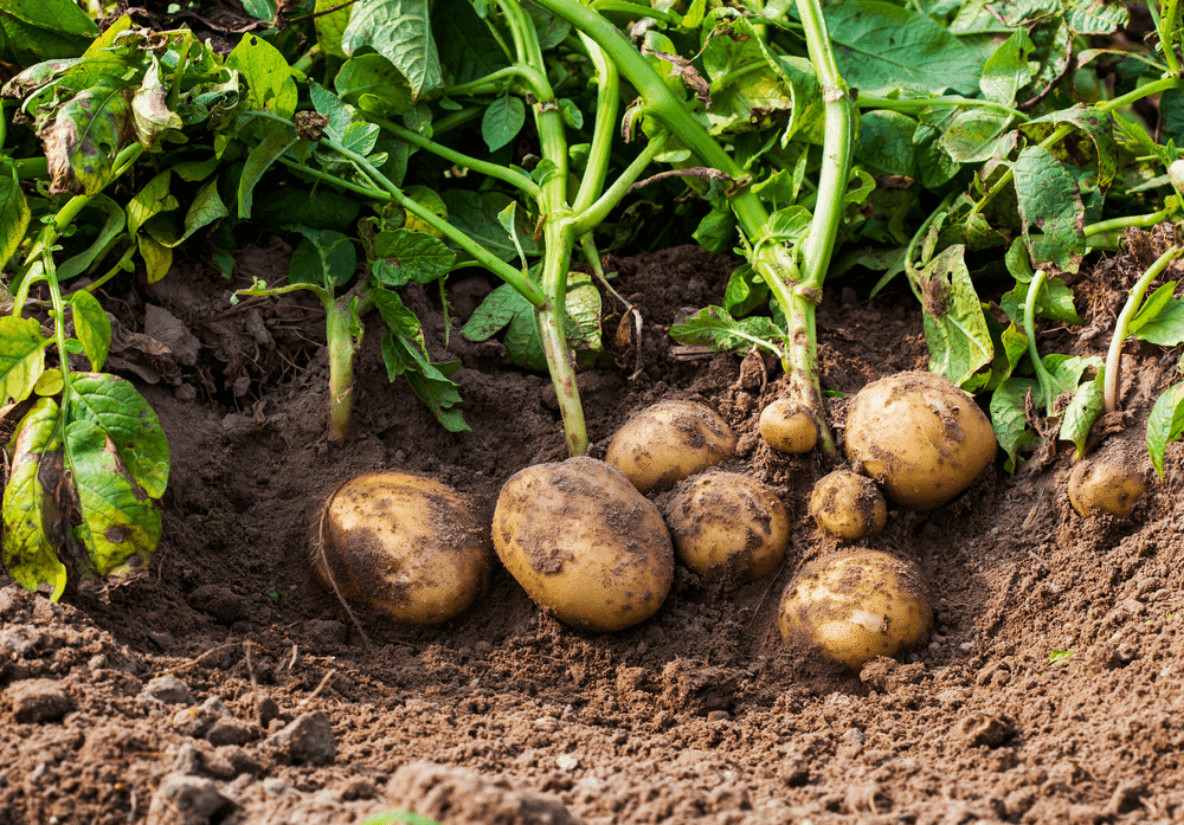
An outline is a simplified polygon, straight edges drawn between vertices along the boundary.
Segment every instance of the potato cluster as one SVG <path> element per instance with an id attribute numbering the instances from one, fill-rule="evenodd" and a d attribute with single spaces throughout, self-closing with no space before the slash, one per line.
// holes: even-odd
<path id="1" fill-rule="evenodd" d="M 694 401 L 663 401 L 631 417 L 609 441 L 604 461 L 583 457 L 520 469 L 501 488 L 492 519 L 492 545 L 502 564 L 543 612 L 580 631 L 617 632 L 646 620 L 659 611 L 673 584 L 676 560 L 704 580 L 747 582 L 773 573 L 783 564 L 793 529 L 789 511 L 774 490 L 749 475 L 717 466 L 734 458 L 738 437 L 715 410 Z M 326 505 L 316 542 L 315 571 L 340 598 L 369 604 L 399 623 L 443 622 L 465 609 L 485 586 L 491 558 L 485 532 L 474 519 L 472 506 L 455 491 L 430 480 L 397 472 L 362 475 L 338 489 Z M 895 503 L 923 511 L 937 507 L 963 492 L 995 457 L 995 437 L 989 421 L 970 397 L 944 379 L 927 373 L 905 373 L 868 384 L 850 403 L 844 450 L 853 469 L 837 469 L 816 482 L 807 512 L 821 530 L 844 542 L 860 542 L 883 531 L 888 517 L 884 491 Z M 875 656 L 891 656 L 920 642 L 930 630 L 932 610 L 921 572 L 909 562 L 880 551 L 857 547 L 825 555 L 800 570 L 783 592 L 778 620 L 781 637 L 806 642 L 828 659 L 854 669 Z M 773 450 L 791 454 L 812 450 L 820 434 L 814 418 L 783 399 L 768 406 L 760 416 L 758 431 Z M 1117 505 L 1089 493 L 1087 481 L 1098 473 L 1081 465 L 1080 509 L 1126 510 L 1141 491 L 1141 479 L 1125 479 Z"/>

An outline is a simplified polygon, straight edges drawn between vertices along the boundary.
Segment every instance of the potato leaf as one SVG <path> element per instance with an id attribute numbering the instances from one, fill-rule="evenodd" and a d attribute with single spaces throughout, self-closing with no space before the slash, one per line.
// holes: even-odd
<path id="1" fill-rule="evenodd" d="M 53 342 L 41 335 L 40 323 L 35 319 L 10 316 L 0 316 L 0 403 L 19 402 L 27 398 L 44 369 L 45 348 Z"/>
<path id="2" fill-rule="evenodd" d="M 682 344 L 705 346 L 721 352 L 750 349 L 754 345 L 771 352 L 784 358 L 784 334 L 770 317 L 756 316 L 740 319 L 733 318 L 723 307 L 710 306 L 670 328 L 670 336 Z"/>
<path id="3" fill-rule="evenodd" d="M 990 416 L 998 443 L 1007 456 L 1004 467 L 1009 472 L 1014 472 L 1018 454 L 1039 444 L 1039 438 L 1034 429 L 1029 425 L 1026 411 L 1029 394 L 1034 397 L 1040 393 L 1036 380 L 1026 378 L 1012 377 L 1001 382 L 992 395 L 989 407 Z"/>
<path id="4" fill-rule="evenodd" d="M 1146 437 L 1151 462 L 1162 479 L 1164 475 L 1164 458 L 1167 445 L 1184 437 L 1184 381 L 1172 386 L 1157 399 L 1149 416 Z"/>
<path id="5" fill-rule="evenodd" d="M 101 370 L 110 349 L 112 331 L 111 322 L 98 299 L 91 292 L 80 290 L 71 295 L 70 302 L 75 333 L 82 344 L 93 371 Z"/>
<path id="6" fill-rule="evenodd" d="M 50 598 L 55 601 L 63 594 L 67 580 L 67 570 L 56 554 L 56 542 L 60 539 L 57 515 L 58 508 L 52 492 L 46 489 L 45 483 L 61 477 L 61 457 L 52 455 L 62 447 L 58 441 L 59 407 L 53 399 L 43 397 L 19 422 L 12 442 L 9 479 L 3 495 L 3 561 L 9 575 L 27 589 L 36 590 L 43 584 L 50 586 Z"/>
<path id="7" fill-rule="evenodd" d="M 1013 32 L 1007 40 L 1000 44 L 984 64 L 979 86 L 984 96 L 989 100 L 1009 105 L 1015 101 L 1016 95 L 1031 79 L 1031 69 L 1028 62 L 1028 57 L 1035 48 L 1026 30 L 1020 29 Z"/>
<path id="8" fill-rule="evenodd" d="M 97 373 L 73 373 L 72 378 L 73 391 L 69 413 L 72 425 L 79 421 L 92 422 L 104 441 L 98 449 L 114 449 L 123 473 L 150 498 L 159 498 L 166 489 L 169 473 L 169 446 L 156 414 L 129 381 L 109 374 Z M 90 445 L 97 437 L 80 430 L 78 437 Z M 107 462 L 103 466 L 114 466 Z"/>
<path id="9" fill-rule="evenodd" d="M 60 282 L 76 277 L 84 272 L 109 251 L 110 247 L 123 232 L 127 222 L 124 210 L 112 199 L 101 193 L 91 198 L 88 206 L 102 212 L 104 216 L 104 222 L 92 243 L 82 252 L 60 263 L 57 268 L 57 275 Z"/>
<path id="10" fill-rule="evenodd" d="M 1052 264 L 1067 272 L 1076 272 L 1085 249 L 1084 227 L 1084 209 L 1076 179 L 1072 172 L 1046 149 L 1035 145 L 1022 150 L 1015 164 L 1015 183 L 1025 238 L 1033 265 Z"/>
<path id="11" fill-rule="evenodd" d="M 289 260 L 289 282 L 295 284 L 307 284 L 323 288 L 330 294 L 350 281 L 354 276 L 357 266 L 357 253 L 353 242 L 344 234 L 331 230 L 316 230 L 305 227 L 297 227 L 303 236 Z"/>
<path id="12" fill-rule="evenodd" d="M 422 232 L 414 232 L 404 228 L 397 228 L 382 232 L 375 238 L 374 245 L 375 260 L 371 264 L 371 272 L 377 280 L 389 287 L 398 287 L 410 282 L 429 284 L 450 272 L 456 254 L 437 238 Z"/>
<path id="13" fill-rule="evenodd" d="M 31 213 L 17 177 L 16 169 L 7 157 L 0 161 L 0 270 L 4 267 L 15 252 L 23 239 L 31 218 Z"/>
<path id="14" fill-rule="evenodd" d="M 915 276 L 915 283 L 923 298 L 923 325 L 930 354 L 929 371 L 943 375 L 956 384 L 964 385 L 984 366 L 991 363 L 994 353 L 990 334 L 980 300 L 971 281 L 964 257 L 965 248 L 958 244 L 944 250 Z"/>
<path id="15" fill-rule="evenodd" d="M 1173 347 L 1184 343 L 1184 300 L 1172 296 L 1179 282 L 1170 282 L 1161 286 L 1148 298 L 1130 323 L 1128 329 L 1138 339 L 1163 347 Z"/>
<path id="16" fill-rule="evenodd" d="M 413 99 L 418 99 L 443 85 L 443 75 L 429 17 L 429 6 L 427 0 L 369 0 L 353 7 L 349 22 L 342 35 L 342 49 L 347 55 L 354 56 L 362 47 L 369 46 L 392 63 L 409 82 Z"/>
<path id="17" fill-rule="evenodd" d="M 58 109 L 54 118 L 40 133 L 48 162 L 51 179 L 50 193 L 97 194 L 108 182 L 114 157 L 130 142 L 132 117 L 130 104 L 131 88 L 121 78 L 101 75 L 91 87 L 81 91 Z"/>
<path id="18" fill-rule="evenodd" d="M 518 134 L 525 123 L 525 105 L 521 99 L 507 95 L 498 98 L 486 108 L 481 123 L 482 136 L 490 152 L 494 152 L 511 142 Z"/>
<path id="19" fill-rule="evenodd" d="M 1079 385 L 1064 411 L 1058 439 L 1072 442 L 1076 448 L 1076 455 L 1079 459 L 1085 452 L 1086 440 L 1093 425 L 1101 414 L 1104 406 L 1104 374 L 1100 369 L 1094 378 Z"/>
<path id="20" fill-rule="evenodd" d="M 367 53 L 348 59 L 334 79 L 334 88 L 341 98 L 356 105 L 362 110 L 385 116 L 400 115 L 412 108 L 414 102 L 407 81 L 391 62 L 380 54 Z"/>
<path id="21" fill-rule="evenodd" d="M 246 34 L 226 58 L 226 66 L 240 72 L 247 81 L 246 101 L 250 108 L 272 111 L 284 117 L 291 117 L 297 104 L 298 92 L 291 68 L 281 52 L 268 42 L 252 34 Z"/>

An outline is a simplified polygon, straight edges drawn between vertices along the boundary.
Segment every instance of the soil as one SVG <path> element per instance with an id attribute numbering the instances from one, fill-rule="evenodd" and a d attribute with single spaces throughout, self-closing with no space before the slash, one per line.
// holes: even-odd
<path id="1" fill-rule="evenodd" d="M 708 582 L 680 567 L 663 609 L 641 626 L 613 634 L 579 633 L 542 614 L 501 567 L 475 607 L 440 627 L 408 630 L 355 606 L 360 628 L 310 571 L 309 538 L 320 502 L 340 483 L 361 472 L 391 467 L 428 475 L 473 496 L 487 524 L 500 486 L 515 470 L 565 456 L 555 397 L 544 377 L 508 367 L 499 344 L 465 342 L 458 326 L 492 284 L 472 276 L 456 287 L 451 315 L 427 292 L 405 295 L 423 319 L 436 358 L 455 357 L 471 433 L 446 434 L 403 384 L 388 384 L 378 353 L 380 330 L 368 328 L 359 358 L 353 430 L 344 446 L 324 441 L 327 366 L 321 314 L 301 299 L 227 301 L 233 287 L 283 277 L 287 248 L 274 244 L 243 250 L 233 284 L 190 261 L 157 285 L 107 293 L 120 323 L 116 369 L 138 381 L 171 439 L 173 477 L 162 503 L 165 536 L 147 574 L 117 586 L 82 588 L 59 604 L 0 581 L 0 825 L 278 823 L 348 825 L 384 811 L 405 809 L 450 825 L 509 823 L 1107 823 L 1184 822 L 1184 444 L 1168 449 L 1167 470 L 1127 517 L 1079 518 L 1066 501 L 1071 451 L 1046 452 L 1013 477 L 997 462 L 962 497 L 927 514 L 891 507 L 887 529 L 866 544 L 920 565 L 934 594 L 935 626 L 925 647 L 848 672 L 780 639 L 775 629 L 779 595 L 801 565 L 840 549 L 813 527 L 804 505 L 814 480 L 831 469 L 818 457 L 773 455 L 755 434 L 758 412 L 780 389 L 780 374 L 766 361 L 673 348 L 664 330 L 687 311 L 718 301 L 733 261 L 686 247 L 612 262 L 618 288 L 645 316 L 641 341 L 610 323 L 619 361 L 580 373 L 595 457 L 631 412 L 662 399 L 696 399 L 714 406 L 740 434 L 738 455 L 723 466 L 771 484 L 788 507 L 794 524 L 787 560 L 773 575 L 749 584 Z M 834 290 L 819 310 L 822 378 L 833 420 L 843 422 L 846 397 L 877 377 L 926 365 L 920 309 L 908 294 L 867 300 L 845 287 Z M 1140 439 L 1151 402 L 1170 382 L 1180 354 L 1129 343 L 1122 363 L 1126 422 L 1112 420 L 1099 450 L 1125 455 L 1152 477 Z M 1141 264 L 1135 253 L 1100 263 L 1077 283 L 1085 328 L 1050 331 L 1040 345 L 1103 353 L 1122 294 Z"/>

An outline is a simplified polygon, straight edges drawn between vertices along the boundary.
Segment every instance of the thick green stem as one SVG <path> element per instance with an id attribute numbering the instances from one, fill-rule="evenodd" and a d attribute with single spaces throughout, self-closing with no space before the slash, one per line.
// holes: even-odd
<path id="1" fill-rule="evenodd" d="M 1157 212 L 1143 215 L 1120 217 L 1105 220 L 1085 226 L 1083 231 L 1084 237 L 1088 240 L 1096 236 L 1123 231 L 1129 228 L 1145 228 L 1157 225 L 1170 217 L 1176 211 L 1172 206 Z"/>
<path id="2" fill-rule="evenodd" d="M 606 219 L 611 210 L 617 206 L 657 154 L 661 152 L 666 142 L 666 135 L 657 135 L 630 163 L 611 186 L 605 190 L 596 201 L 581 209 L 578 202 L 573 209 L 575 216 L 573 224 L 574 233 L 577 237 L 588 233 Z"/>
<path id="3" fill-rule="evenodd" d="M 1174 75 L 1178 75 L 1180 71 L 1180 66 L 1175 54 L 1175 35 L 1178 10 L 1178 0 L 1166 0 L 1159 16 L 1157 31 L 1166 63 L 1170 72 Z"/>
<path id="4" fill-rule="evenodd" d="M 619 110 L 619 75 L 616 68 L 599 46 L 589 38 L 581 33 L 580 38 L 597 70 L 597 100 L 594 126 L 587 164 L 571 209 L 577 216 L 590 208 L 604 187 L 610 159 L 612 142 L 617 125 L 617 117 Z"/>
<path id="5" fill-rule="evenodd" d="M 1108 413 L 1118 410 L 1118 398 L 1121 369 L 1121 356 L 1124 342 L 1128 334 L 1129 325 L 1152 282 L 1163 273 L 1171 262 L 1183 252 L 1184 248 L 1173 245 L 1158 258 L 1139 279 L 1131 290 L 1125 303 L 1117 319 L 1114 333 L 1107 354 L 1104 378 L 1104 409 Z"/>
<path id="6" fill-rule="evenodd" d="M 508 22 L 519 60 L 539 76 L 533 112 L 539 139 L 541 156 L 555 166 L 542 183 L 538 203 L 544 226 L 544 251 L 541 286 L 548 300 L 535 308 L 543 349 L 561 413 L 566 441 L 570 456 L 586 455 L 588 444 L 585 420 L 576 380 L 575 359 L 567 340 L 565 326 L 567 280 L 575 234 L 566 197 L 568 165 L 566 133 L 558 103 L 545 75 L 545 65 L 532 20 L 515 0 L 498 0 Z"/>
<path id="7" fill-rule="evenodd" d="M 329 440 L 336 442 L 344 442 L 352 409 L 353 363 L 355 351 L 351 325 L 352 320 L 347 297 L 335 299 L 327 295 L 324 304 L 327 313 L 326 326 L 326 336 L 329 359 Z"/>

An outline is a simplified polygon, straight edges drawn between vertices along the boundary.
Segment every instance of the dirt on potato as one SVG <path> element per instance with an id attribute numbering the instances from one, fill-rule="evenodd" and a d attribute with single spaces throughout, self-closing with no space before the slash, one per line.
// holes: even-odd
<path id="1" fill-rule="evenodd" d="M 1052 453 L 1010 477 L 996 464 L 955 501 L 923 514 L 891 506 L 886 530 L 864 544 L 920 566 L 932 588 L 936 620 L 927 645 L 896 660 L 876 659 L 856 674 L 781 642 L 776 626 L 779 595 L 801 565 L 839 551 L 840 543 L 815 528 L 805 506 L 814 482 L 832 468 L 815 454 L 774 454 L 758 436 L 757 417 L 784 382 L 774 364 L 672 349 L 664 330 L 691 310 L 720 300 L 733 261 L 687 247 L 608 263 L 618 290 L 645 314 L 643 336 L 623 339 L 619 365 L 580 373 L 595 457 L 630 414 L 661 399 L 696 399 L 717 409 L 739 436 L 737 452 L 720 469 L 751 474 L 780 493 L 794 521 L 787 558 L 775 574 L 739 588 L 704 580 L 679 566 L 670 596 L 652 620 L 613 635 L 578 633 L 545 616 L 500 566 L 487 593 L 459 617 L 439 627 L 406 630 L 358 607 L 369 645 L 308 568 L 308 517 L 341 482 L 367 470 L 398 469 L 434 477 L 472 497 L 487 525 L 501 484 L 524 466 L 565 457 L 558 407 L 546 377 L 509 368 L 499 344 L 462 339 L 463 306 L 446 315 L 435 296 L 413 285 L 404 299 L 422 318 L 436 360 L 455 360 L 471 433 L 446 434 L 405 386 L 387 384 L 376 327 L 363 338 L 351 438 L 341 447 L 324 442 L 327 368 L 321 311 L 301 298 L 227 303 L 230 290 L 286 271 L 283 248 L 245 250 L 231 284 L 190 261 L 154 287 L 110 291 L 123 329 L 142 332 L 147 304 L 167 311 L 172 338 L 195 356 L 184 359 L 128 348 L 117 354 L 161 417 L 172 449 L 172 478 L 163 502 L 164 539 L 145 576 L 113 588 L 86 588 L 56 605 L 5 580 L 0 592 L 0 824 L 350 825 L 384 810 L 409 809 L 452 825 L 518 823 L 762 825 L 766 823 L 1174 823 L 1184 819 L 1184 447 L 1168 447 L 1165 480 L 1154 482 L 1128 517 L 1079 518 L 1068 503 L 1069 450 Z M 901 291 L 866 301 L 867 286 L 834 286 L 819 310 L 821 380 L 840 438 L 848 398 L 875 378 L 926 365 L 920 306 Z M 1084 355 L 1104 352 L 1123 286 L 1139 263 L 1116 257 L 1079 276 L 1084 331 L 1050 330 L 1037 343 Z M 1135 456 L 1150 405 L 1171 380 L 1180 354 L 1129 341 L 1123 359 L 1122 399 L 1129 416 L 1108 439 L 1130 439 Z M 493 284 L 469 277 L 465 300 L 472 307 Z"/>

